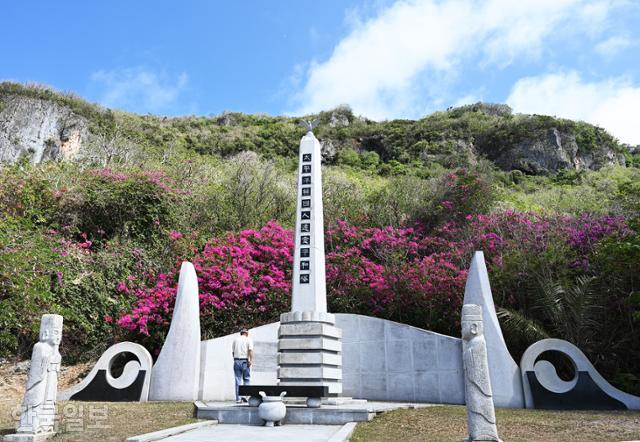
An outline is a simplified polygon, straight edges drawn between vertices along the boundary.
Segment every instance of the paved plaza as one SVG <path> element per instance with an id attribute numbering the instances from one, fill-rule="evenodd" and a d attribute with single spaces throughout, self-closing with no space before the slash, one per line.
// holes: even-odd
<path id="1" fill-rule="evenodd" d="M 276 442 L 291 441 L 325 442 L 330 440 L 344 427 L 340 425 L 285 425 L 278 427 L 250 426 L 246 425 L 214 425 L 192 430 L 178 435 L 172 436 L 162 440 L 166 442 L 206 442 L 215 441 L 219 442 L 234 441 Z"/>

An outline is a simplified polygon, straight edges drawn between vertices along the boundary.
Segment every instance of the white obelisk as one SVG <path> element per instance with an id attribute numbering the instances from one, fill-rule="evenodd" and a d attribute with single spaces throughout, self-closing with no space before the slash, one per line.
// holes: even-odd
<path id="1" fill-rule="evenodd" d="M 322 196 L 321 151 L 320 144 L 312 132 L 313 123 L 306 123 L 308 131 L 300 143 L 294 265 L 292 291 L 292 311 L 281 315 L 281 325 L 279 331 L 279 366 L 278 375 L 280 385 L 303 385 L 328 386 L 329 394 L 338 394 L 342 392 L 341 347 L 341 330 L 335 327 L 335 317 L 327 312 L 323 213 Z"/>
<path id="2" fill-rule="evenodd" d="M 298 178 L 298 192 L 296 226 L 296 237 L 292 291 L 292 311 L 309 312 L 326 312 L 326 291 L 323 212 L 320 143 L 310 130 L 302 139 L 300 145 L 300 160 Z"/>

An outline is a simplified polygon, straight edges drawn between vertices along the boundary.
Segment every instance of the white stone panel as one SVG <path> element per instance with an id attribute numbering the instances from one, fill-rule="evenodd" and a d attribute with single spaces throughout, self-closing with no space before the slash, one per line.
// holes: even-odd
<path id="1" fill-rule="evenodd" d="M 201 377 L 199 399 L 216 401 L 231 400 L 235 399 L 235 388 L 233 368 L 232 342 L 240 333 L 236 333 L 218 338 L 202 341 Z M 277 347 L 279 322 L 269 324 L 250 329 L 249 336 L 254 342 L 254 362 L 251 371 L 251 383 L 257 385 L 277 385 Z"/>
<path id="2" fill-rule="evenodd" d="M 341 356 L 343 381 L 340 390 L 346 396 L 371 400 L 397 400 L 438 403 L 464 404 L 464 389 L 462 369 L 462 352 L 460 339 L 377 318 L 351 314 L 336 314 L 336 326 L 343 331 Z M 207 400 L 233 400 L 234 394 L 233 363 L 230 354 L 232 341 L 235 334 L 203 342 L 203 373 L 200 398 Z M 254 363 L 260 358 L 271 360 L 277 356 L 278 322 L 250 330 L 250 335 L 256 344 Z M 271 370 L 258 371 L 252 370 L 252 384 L 278 385 L 277 364 L 273 362 Z M 315 353 L 283 353 L 279 356 L 299 355 Z M 263 351 L 271 351 L 267 356 L 258 346 L 260 341 Z M 308 385 L 308 383 L 290 383 L 286 385 Z M 319 381 L 318 385 L 331 385 Z"/>

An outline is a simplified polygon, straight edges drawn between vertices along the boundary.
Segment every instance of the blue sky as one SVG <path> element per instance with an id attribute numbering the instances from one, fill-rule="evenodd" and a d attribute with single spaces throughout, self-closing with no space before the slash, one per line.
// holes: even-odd
<path id="1" fill-rule="evenodd" d="M 2 48 L 0 59 L 0 79 L 47 84 L 108 106 L 141 113 L 210 115 L 227 110 L 257 113 L 300 115 L 349 103 L 356 113 L 376 119 L 416 118 L 450 106 L 478 101 L 507 102 L 518 112 L 539 113 L 584 120 L 603 126 L 623 141 L 640 145 L 640 0 L 450 0 L 364 1 L 360 0 L 191 1 L 176 2 L 162 1 L 58 2 L 42 1 L 7 2 L 3 7 Z"/>

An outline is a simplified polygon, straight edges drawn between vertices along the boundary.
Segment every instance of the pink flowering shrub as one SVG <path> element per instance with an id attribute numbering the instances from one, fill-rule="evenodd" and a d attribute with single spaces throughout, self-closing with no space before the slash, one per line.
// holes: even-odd
<path id="1" fill-rule="evenodd" d="M 461 223 L 447 223 L 431 231 L 419 225 L 414 228 L 362 228 L 340 221 L 326 231 L 326 268 L 329 309 L 334 312 L 347 312 L 377 316 L 448 334 L 458 334 L 460 311 L 469 263 L 474 250 L 483 250 L 490 270 L 497 305 L 523 307 L 525 286 L 538 273 L 551 272 L 560 278 L 588 268 L 590 256 L 599 240 L 612 235 L 625 235 L 628 229 L 621 219 L 606 217 L 555 217 L 506 211 L 489 215 L 468 215 Z M 235 331 L 241 325 L 257 325 L 277 320 L 279 313 L 289 310 L 290 300 L 293 241 L 291 232 L 272 221 L 259 230 L 247 230 L 211 240 L 192 258 L 199 278 L 202 327 L 207 336 L 217 336 Z M 118 319 L 117 324 L 125 329 L 141 334 L 155 343 L 166 333 L 175 297 L 180 262 L 170 272 L 151 277 L 143 284 L 136 280 L 122 281 L 118 287 L 119 293 L 135 297 L 133 308 Z M 182 238 L 178 232 L 169 232 L 169 237 Z"/>
<path id="2" fill-rule="evenodd" d="M 465 262 L 460 251 L 433 238 L 425 238 L 413 229 L 379 228 L 355 228 L 341 222 L 327 232 L 327 278 L 329 303 L 332 311 L 370 314 L 447 332 L 456 324 L 466 275 Z M 277 320 L 279 314 L 290 309 L 291 278 L 293 242 L 292 233 L 272 221 L 260 230 L 248 230 L 212 240 L 193 258 L 199 281 L 202 328 L 209 337 L 235 331 L 241 324 L 256 325 Z M 119 293 L 136 298 L 133 308 L 118 319 L 117 325 L 143 335 L 155 344 L 166 332 L 175 299 L 179 264 L 171 271 L 150 277 L 144 285 L 135 280 L 121 281 L 118 286 Z M 435 243 L 440 250 L 435 251 Z"/>
<path id="3" fill-rule="evenodd" d="M 291 282 L 292 254 L 293 244 L 292 233 L 272 221 L 259 230 L 247 230 L 211 240 L 196 255 L 192 261 L 198 275 L 202 328 L 208 336 L 214 336 L 233 330 L 244 323 L 253 325 L 277 320 L 281 312 L 288 310 Z M 150 277 L 146 284 L 139 285 L 135 280 L 121 281 L 118 287 L 119 292 L 135 297 L 135 304 L 130 312 L 122 315 L 116 323 L 123 328 L 141 333 L 153 340 L 161 338 L 166 331 L 174 304 L 181 261 L 169 272 Z"/>
<path id="4" fill-rule="evenodd" d="M 459 322 L 457 311 L 461 305 L 462 293 L 466 276 L 462 249 L 454 247 L 452 243 L 443 244 L 410 228 L 399 229 L 391 227 L 377 228 L 355 228 L 343 222 L 339 222 L 328 231 L 327 268 L 327 280 L 331 310 L 372 315 L 448 333 Z"/>
<path id="5" fill-rule="evenodd" d="M 453 222 L 458 223 L 463 222 L 465 217 L 471 214 L 484 213 L 489 209 L 495 198 L 495 192 L 486 176 L 482 176 L 476 172 L 471 172 L 465 169 L 458 169 L 443 176 L 439 183 L 433 200 L 424 209 L 421 219 L 426 226 L 438 226 L 446 222 Z"/>

